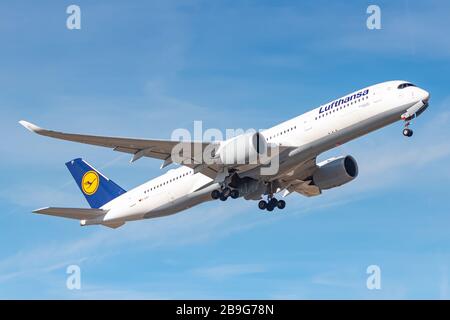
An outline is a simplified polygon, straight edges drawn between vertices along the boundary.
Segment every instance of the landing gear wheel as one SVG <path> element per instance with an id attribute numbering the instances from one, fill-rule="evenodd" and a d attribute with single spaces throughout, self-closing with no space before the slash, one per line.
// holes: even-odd
<path id="1" fill-rule="evenodd" d="M 276 198 L 271 198 L 269 201 L 269 205 L 271 205 L 274 209 L 277 205 L 278 201 Z"/>
<path id="2" fill-rule="evenodd" d="M 259 209 L 264 210 L 267 208 L 267 202 L 263 200 L 261 200 L 260 202 L 259 200 L 258 207 Z"/>
<path id="3" fill-rule="evenodd" d="M 223 193 L 220 195 L 220 200 L 222 201 L 226 201 L 228 199 L 227 195 L 226 197 Z"/>
<path id="4" fill-rule="evenodd" d="M 406 128 L 404 129 L 403 130 L 403 135 L 407 137 L 411 137 L 413 134 L 413 130 L 409 129 L 410 128 Z"/>
<path id="5" fill-rule="evenodd" d="M 231 190 L 230 195 L 231 198 L 234 199 L 238 198 L 239 196 L 239 191 L 235 189 L 233 190 Z"/>
<path id="6" fill-rule="evenodd" d="M 213 190 L 211 193 L 211 198 L 215 200 L 220 198 L 221 194 L 219 190 Z"/>
<path id="7" fill-rule="evenodd" d="M 267 208 L 267 212 L 268 210 L 270 212 L 274 210 L 275 206 L 274 208 L 273 204 L 269 203 L 267 206 L 266 210 Z"/>
<path id="8" fill-rule="evenodd" d="M 286 202 L 283 200 L 279 200 L 277 203 L 277 207 L 280 209 L 284 209 L 286 205 Z"/>
<path id="9" fill-rule="evenodd" d="M 226 197 L 230 196 L 231 190 L 231 189 L 227 187 L 222 190 L 222 195 Z"/>

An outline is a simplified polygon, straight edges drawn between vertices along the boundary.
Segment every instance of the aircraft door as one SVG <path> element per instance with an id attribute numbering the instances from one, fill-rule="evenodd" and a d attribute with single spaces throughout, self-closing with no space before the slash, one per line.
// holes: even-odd
<path id="1" fill-rule="evenodd" d="M 304 120 L 303 125 L 305 133 L 306 132 L 310 131 L 312 128 L 312 122 L 310 118 L 311 117 L 306 117 Z"/>

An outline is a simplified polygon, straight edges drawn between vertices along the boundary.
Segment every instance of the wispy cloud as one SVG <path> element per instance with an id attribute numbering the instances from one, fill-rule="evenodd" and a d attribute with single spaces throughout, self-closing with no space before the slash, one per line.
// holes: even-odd
<path id="1" fill-rule="evenodd" d="M 223 265 L 219 265 L 208 267 L 198 268 L 192 271 L 196 275 L 210 278 L 216 280 L 224 280 L 230 278 L 234 278 L 239 276 L 243 276 L 260 273 L 264 273 L 267 269 L 266 265 L 260 264 L 227 264 Z"/>

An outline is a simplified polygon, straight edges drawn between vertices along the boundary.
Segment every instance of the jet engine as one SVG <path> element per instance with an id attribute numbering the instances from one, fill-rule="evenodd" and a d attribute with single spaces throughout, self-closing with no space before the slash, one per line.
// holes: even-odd
<path id="1" fill-rule="evenodd" d="M 332 158 L 318 164 L 316 165 L 319 167 L 316 171 L 313 176 L 313 183 L 317 186 L 322 190 L 329 189 L 340 186 L 351 181 L 358 176 L 358 168 L 356 160 L 352 157 L 348 155 L 344 157 Z"/>

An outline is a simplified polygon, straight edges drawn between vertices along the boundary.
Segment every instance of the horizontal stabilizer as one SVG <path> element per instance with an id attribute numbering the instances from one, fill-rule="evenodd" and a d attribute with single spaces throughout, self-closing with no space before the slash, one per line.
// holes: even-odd
<path id="1" fill-rule="evenodd" d="M 87 220 L 99 217 L 106 214 L 108 210 L 97 209 L 87 208 L 72 208 L 50 207 L 38 209 L 32 212 L 35 213 L 61 217 L 82 220 Z"/>

